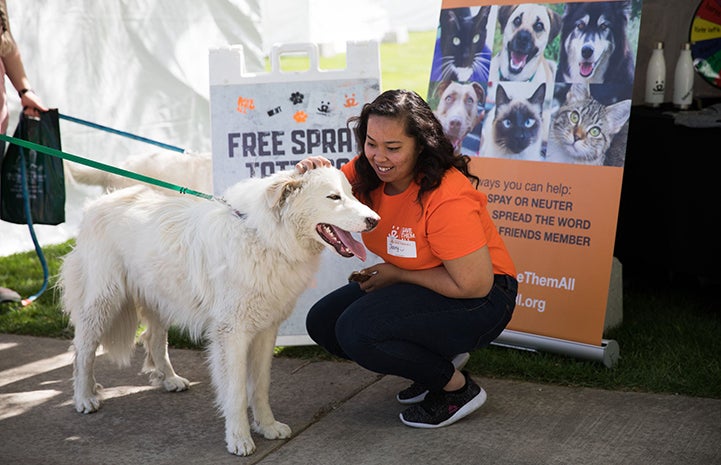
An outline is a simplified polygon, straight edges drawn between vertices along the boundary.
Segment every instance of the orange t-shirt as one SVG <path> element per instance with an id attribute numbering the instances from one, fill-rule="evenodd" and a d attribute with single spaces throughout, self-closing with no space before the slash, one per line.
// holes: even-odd
<path id="1" fill-rule="evenodd" d="M 495 274 L 505 274 L 516 277 L 515 267 L 502 239 L 493 223 L 487 210 L 487 198 L 485 194 L 477 190 L 461 172 L 452 167 L 445 175 L 439 187 L 423 196 L 423 211 L 416 201 L 419 186 L 414 182 L 402 193 L 390 196 L 384 193 L 384 184 L 371 192 L 372 207 L 381 217 L 379 224 L 373 231 L 361 234 L 366 247 L 385 261 L 401 268 L 411 270 L 429 269 L 441 265 L 442 261 L 459 258 L 488 245 Z M 357 157 L 340 168 L 352 183 L 356 175 L 355 164 Z"/>

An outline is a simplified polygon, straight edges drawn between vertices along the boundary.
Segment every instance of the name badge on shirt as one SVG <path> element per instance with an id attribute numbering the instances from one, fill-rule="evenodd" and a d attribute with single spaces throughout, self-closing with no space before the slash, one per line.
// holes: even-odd
<path id="1" fill-rule="evenodd" d="M 411 241 L 399 239 L 397 237 L 393 237 L 389 235 L 387 238 L 387 252 L 389 255 L 406 258 L 416 258 L 416 245 L 415 241 Z"/>

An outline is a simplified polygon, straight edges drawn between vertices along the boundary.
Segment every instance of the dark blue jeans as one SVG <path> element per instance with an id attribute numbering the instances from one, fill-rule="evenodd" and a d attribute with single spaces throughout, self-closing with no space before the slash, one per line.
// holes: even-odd
<path id="1" fill-rule="evenodd" d="M 307 334 L 318 344 L 334 355 L 354 361 L 365 368 L 378 373 L 400 376 L 417 382 L 431 390 L 440 390 L 451 380 L 454 370 L 451 360 L 453 356 L 489 345 L 505 328 L 511 319 L 517 292 L 517 282 L 513 277 L 496 275 L 492 289 L 485 298 L 463 299 L 448 298 L 421 286 L 401 283 L 368 293 L 363 292 L 357 283 L 352 282 L 326 295 L 310 309 L 306 321 Z"/>

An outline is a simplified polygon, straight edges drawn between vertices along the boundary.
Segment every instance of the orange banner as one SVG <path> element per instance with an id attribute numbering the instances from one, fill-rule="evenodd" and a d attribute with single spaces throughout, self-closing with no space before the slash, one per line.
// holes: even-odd
<path id="1" fill-rule="evenodd" d="M 601 346 L 612 264 L 634 75 L 641 5 L 641 0 L 564 3 L 475 2 L 456 0 L 443 0 L 427 98 L 458 152 L 472 157 L 472 171 L 482 179 L 479 188 L 489 196 L 489 210 L 514 259 L 518 271 L 519 289 L 516 310 L 508 329 Z"/>

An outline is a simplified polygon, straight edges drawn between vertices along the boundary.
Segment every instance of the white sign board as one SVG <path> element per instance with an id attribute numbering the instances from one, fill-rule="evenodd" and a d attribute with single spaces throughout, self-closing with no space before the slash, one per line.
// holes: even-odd
<path id="1" fill-rule="evenodd" d="M 349 117 L 358 115 L 363 105 L 380 94 L 380 62 L 378 42 L 355 42 L 347 44 L 346 69 L 321 70 L 318 65 L 318 50 L 316 44 L 287 44 L 274 47 L 271 53 L 271 71 L 267 73 L 245 73 L 242 46 L 210 50 L 210 97 L 214 194 L 219 195 L 228 187 L 241 179 L 269 175 L 277 171 L 291 168 L 299 161 L 308 156 L 321 155 L 331 160 L 338 168 L 357 154 L 353 133 L 346 123 Z M 314 284 L 300 296 L 292 316 L 281 325 L 276 345 L 305 345 L 314 343 L 306 334 L 305 319 L 308 309 L 320 298 L 345 283 L 350 272 L 380 260 L 371 253 L 364 264 L 356 258 L 345 259 L 325 250 Z M 298 72 L 281 71 L 280 57 L 285 54 L 306 54 L 310 62 L 309 70 Z"/>

